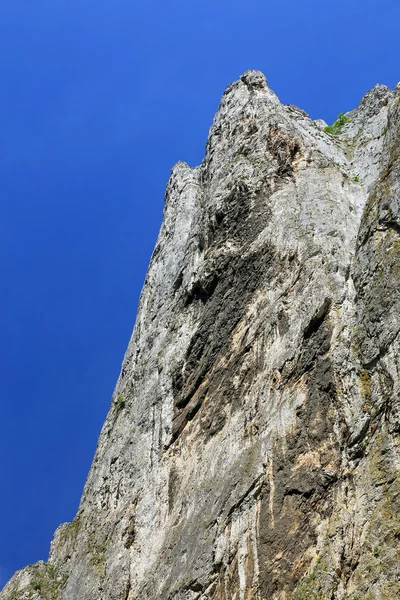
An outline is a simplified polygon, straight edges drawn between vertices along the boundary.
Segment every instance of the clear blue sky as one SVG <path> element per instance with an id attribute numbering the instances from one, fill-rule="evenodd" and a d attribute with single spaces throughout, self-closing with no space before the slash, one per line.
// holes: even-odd
<path id="1" fill-rule="evenodd" d="M 145 0 L 2 0 L 0 8 L 1 229 L 0 360 L 1 389 L 0 476 L 0 588 L 15 569 L 47 557 L 51 534 L 60 523 L 73 518 L 134 321 L 138 297 L 161 220 L 164 190 L 171 166 L 180 158 L 193 166 L 201 162 L 208 129 L 224 88 L 248 68 L 261 69 L 282 101 L 299 105 L 315 118 L 333 121 L 339 111 L 353 109 L 365 91 L 379 82 L 394 87 L 400 77 L 400 6 L 398 0 L 285 0 Z"/>

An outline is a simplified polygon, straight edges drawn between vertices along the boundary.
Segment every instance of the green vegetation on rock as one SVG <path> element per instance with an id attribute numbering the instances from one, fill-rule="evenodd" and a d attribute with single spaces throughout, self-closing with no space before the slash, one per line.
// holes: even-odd
<path id="1" fill-rule="evenodd" d="M 313 570 L 310 574 L 303 577 L 298 584 L 292 595 L 291 600 L 325 600 L 325 595 L 323 589 L 323 581 L 327 574 L 327 572 L 322 563 L 319 563 L 317 568 Z"/>
<path id="2" fill-rule="evenodd" d="M 68 577 L 67 575 L 58 575 L 54 566 L 49 563 L 41 563 L 32 567 L 35 569 L 30 581 L 29 585 L 21 589 L 11 592 L 6 598 L 6 600 L 26 600 L 36 598 L 38 592 L 43 600 L 61 600 L 61 591 L 66 585 Z"/>
<path id="3" fill-rule="evenodd" d="M 337 120 L 331 125 L 325 127 L 325 132 L 326 132 L 332 135 L 339 135 L 341 132 L 345 124 L 350 122 L 350 120 L 345 114 L 341 112 L 338 116 Z"/>

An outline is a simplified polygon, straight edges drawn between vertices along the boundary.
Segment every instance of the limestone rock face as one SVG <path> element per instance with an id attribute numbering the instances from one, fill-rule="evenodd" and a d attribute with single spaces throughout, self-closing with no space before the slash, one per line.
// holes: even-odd
<path id="1" fill-rule="evenodd" d="M 166 191 L 164 219 L 142 292 L 137 319 L 75 521 L 60 526 L 53 539 L 48 562 L 36 564 L 16 574 L 0 594 L 0 600 L 392 600 L 400 596 L 400 85 L 393 92 L 380 84 L 367 93 L 335 136 L 325 132 L 324 125 L 294 106 L 281 104 L 260 72 L 248 71 L 225 91 L 210 131 L 203 164 L 193 169 L 183 162 L 174 166 Z"/>

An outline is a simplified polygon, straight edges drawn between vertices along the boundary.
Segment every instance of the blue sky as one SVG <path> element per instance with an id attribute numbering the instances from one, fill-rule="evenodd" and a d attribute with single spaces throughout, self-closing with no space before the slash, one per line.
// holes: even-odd
<path id="1" fill-rule="evenodd" d="M 0 437 L 0 588 L 15 569 L 47 557 L 51 534 L 60 523 L 73 518 L 134 322 L 139 293 L 161 220 L 164 190 L 171 166 L 180 159 L 194 166 L 201 162 L 208 129 L 224 88 L 248 68 L 261 69 L 282 101 L 299 105 L 315 118 L 333 121 L 338 112 L 352 109 L 366 90 L 381 82 L 393 88 L 400 79 L 400 6 L 397 0 L 276 1 L 199 0 L 108 0 L 2 0 L 0 8 L 0 151 L 1 198 L 0 241 L 1 263 L 0 326 L 1 426 Z"/>

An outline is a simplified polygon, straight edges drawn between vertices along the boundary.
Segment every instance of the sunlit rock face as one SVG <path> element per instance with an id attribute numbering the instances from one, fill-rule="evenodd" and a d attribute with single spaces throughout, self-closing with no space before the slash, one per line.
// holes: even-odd
<path id="1" fill-rule="evenodd" d="M 209 134 L 204 162 L 194 170 L 183 162 L 174 166 L 167 187 L 163 222 L 144 285 L 137 318 L 76 519 L 56 530 L 48 562 L 36 564 L 16 574 L 0 595 L 0 600 L 392 600 L 400 597 L 400 378 L 400 86 L 393 92 L 381 84 L 370 90 L 333 135 L 299 108 L 281 104 L 259 71 L 248 71 L 226 89 Z"/>

